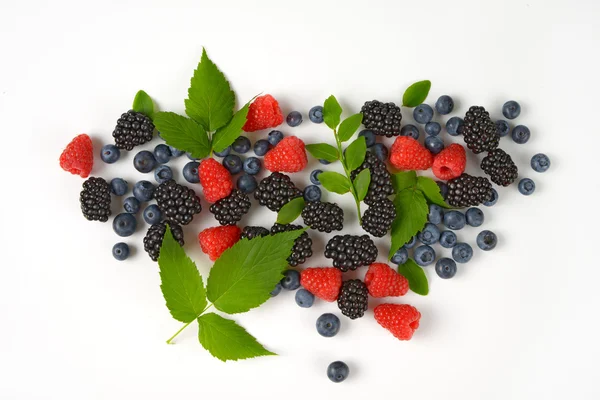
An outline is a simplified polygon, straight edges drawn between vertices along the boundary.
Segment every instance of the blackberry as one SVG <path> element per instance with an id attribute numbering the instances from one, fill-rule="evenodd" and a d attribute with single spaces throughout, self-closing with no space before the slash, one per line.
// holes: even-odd
<path id="1" fill-rule="evenodd" d="M 392 201 L 386 198 L 373 203 L 364 213 L 362 219 L 362 229 L 376 237 L 382 237 L 386 235 L 396 217 L 396 210 Z"/>
<path id="2" fill-rule="evenodd" d="M 287 259 L 290 266 L 294 267 L 305 262 L 307 258 L 312 257 L 312 242 L 307 232 L 303 232 L 294 242 L 291 255 Z M 275 223 L 271 229 L 271 234 L 302 229 L 302 226 L 290 224 L 281 224 Z"/>
<path id="3" fill-rule="evenodd" d="M 151 119 L 147 116 L 141 113 L 130 110 L 128 112 L 121 115 L 112 134 L 115 140 L 116 147 L 120 149 L 131 150 L 136 146 L 143 144 L 152 140 L 155 127 Z"/>
<path id="4" fill-rule="evenodd" d="M 254 193 L 254 196 L 261 206 L 266 206 L 271 210 L 277 212 L 281 209 L 281 207 L 294 198 L 303 196 L 302 191 L 298 189 L 287 175 L 277 172 L 273 172 L 272 174 L 261 181 Z"/>
<path id="5" fill-rule="evenodd" d="M 491 181 L 501 186 L 508 186 L 516 180 L 518 176 L 518 169 L 509 154 L 499 148 L 488 153 L 487 157 L 484 157 L 481 163 L 481 168 L 486 174 L 490 176 Z"/>
<path id="6" fill-rule="evenodd" d="M 145 250 L 153 261 L 158 261 L 161 246 L 165 235 L 167 222 L 163 221 L 158 223 L 157 223 L 150 226 L 143 240 Z M 184 245 L 183 231 L 180 225 L 169 221 L 169 226 L 174 239 L 182 246 Z"/>
<path id="7" fill-rule="evenodd" d="M 181 225 L 188 225 L 192 220 L 194 215 L 200 213 L 202 209 L 200 201 L 193 190 L 185 186 L 177 184 L 174 180 L 168 180 L 158 186 L 154 192 L 154 197 L 165 218 L 170 222 L 174 222 Z"/>
<path id="8" fill-rule="evenodd" d="M 496 124 L 491 120 L 488 112 L 482 107 L 476 106 L 472 106 L 466 114 L 464 118 L 464 122 L 458 129 L 458 133 L 463 135 L 466 146 L 476 154 L 486 151 L 492 151 L 498 147 L 500 138 Z"/>
<path id="9" fill-rule="evenodd" d="M 463 173 L 462 175 L 452 180 L 448 181 L 448 192 L 447 201 L 451 206 L 461 208 L 466 207 L 477 206 L 488 201 L 492 198 L 492 184 L 486 177 L 476 177 Z"/>
<path id="10" fill-rule="evenodd" d="M 257 237 L 263 237 L 269 235 L 269 230 L 265 228 L 258 226 L 248 226 L 244 227 L 241 235 L 240 239 L 248 238 L 247 239 L 251 240 Z"/>
<path id="11" fill-rule="evenodd" d="M 325 232 L 329 233 L 334 230 L 338 231 L 343 229 L 343 221 L 344 217 L 343 210 L 338 205 L 334 203 L 315 201 L 310 201 L 305 204 L 305 206 L 302 212 L 302 217 L 304 221 L 304 224 L 321 232 Z"/>
<path id="12" fill-rule="evenodd" d="M 360 279 L 354 279 L 343 282 L 337 301 L 338 307 L 341 310 L 342 314 L 352 319 L 356 319 L 362 317 L 368 308 L 368 290 L 365 284 Z"/>
<path id="13" fill-rule="evenodd" d="M 382 103 L 376 100 L 374 100 L 365 102 L 361 109 L 363 116 L 363 124 L 365 128 L 373 131 L 376 135 L 389 137 L 398 136 L 400 133 L 402 116 L 400 107 L 397 106 L 393 103 Z"/>
<path id="14" fill-rule="evenodd" d="M 222 199 L 211 205 L 209 209 L 211 213 L 213 213 L 218 222 L 222 225 L 234 225 L 250 210 L 251 203 L 247 195 L 243 193 L 238 189 L 233 189 L 230 195 Z"/>
<path id="15" fill-rule="evenodd" d="M 111 214 L 110 205 L 111 207 L 111 186 L 102 178 L 90 177 L 83 183 L 82 190 L 80 193 L 80 199 L 81 209 L 85 218 L 91 221 L 95 221 L 106 222 Z"/>
<path id="16" fill-rule="evenodd" d="M 355 270 L 359 267 L 372 264 L 376 260 L 378 253 L 377 247 L 368 235 L 357 236 L 355 235 L 336 235 L 327 242 L 324 254 L 326 258 L 333 259 L 333 266 L 339 269 L 343 272 L 350 270 Z"/>
<path id="17" fill-rule="evenodd" d="M 366 152 L 365 159 L 359 167 L 351 172 L 351 178 L 353 181 L 360 172 L 367 168 L 370 170 L 371 178 L 367 194 L 363 201 L 366 205 L 371 205 L 382 199 L 386 198 L 394 192 L 391 176 L 384 163 L 374 154 L 370 152 Z"/>

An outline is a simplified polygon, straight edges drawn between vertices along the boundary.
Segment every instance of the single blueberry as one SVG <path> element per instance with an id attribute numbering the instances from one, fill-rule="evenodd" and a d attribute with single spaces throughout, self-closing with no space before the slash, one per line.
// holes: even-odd
<path id="1" fill-rule="evenodd" d="M 168 163 L 172 155 L 170 148 L 167 145 L 163 144 L 158 144 L 154 149 L 154 156 L 156 160 L 158 163 L 163 164 Z"/>
<path id="2" fill-rule="evenodd" d="M 520 104 L 515 101 L 510 100 L 512 101 L 508 101 L 503 105 L 502 110 L 504 117 L 511 120 L 516 118 L 520 115 L 521 109 Z"/>
<path id="3" fill-rule="evenodd" d="M 268 151 L 270 147 L 270 143 L 265 139 L 260 139 L 255 142 L 254 147 L 254 151 L 257 157 L 258 156 L 264 156 Z"/>
<path id="4" fill-rule="evenodd" d="M 169 166 L 165 165 L 159 165 L 154 172 L 154 176 L 157 183 L 161 184 L 173 178 L 173 174 L 171 169 Z"/>
<path id="5" fill-rule="evenodd" d="M 172 146 L 169 146 L 169 149 L 171 153 L 172 157 L 176 158 L 182 156 L 185 152 L 176 148 Z"/>
<path id="6" fill-rule="evenodd" d="M 551 164 L 549 157 L 544 154 L 541 153 L 534 155 L 531 160 L 531 166 L 534 171 L 542 173 L 548 170 Z"/>
<path id="7" fill-rule="evenodd" d="M 535 185 L 534 181 L 528 178 L 522 178 L 518 184 L 518 189 L 520 193 L 527 196 L 532 194 L 535 190 Z"/>
<path id="8" fill-rule="evenodd" d="M 155 187 L 152 183 L 148 181 L 143 180 L 136 182 L 133 188 L 133 195 L 141 202 L 151 201 Z"/>
<path id="9" fill-rule="evenodd" d="M 447 95 L 443 95 L 438 98 L 438 99 L 435 104 L 435 108 L 438 113 L 442 115 L 446 115 L 452 112 L 454 107 L 454 103 L 453 99 L 449 96 Z"/>
<path id="10" fill-rule="evenodd" d="M 490 199 L 486 202 L 483 203 L 484 205 L 489 207 L 494 205 L 497 203 L 498 199 L 498 193 L 496 189 L 492 188 L 492 195 Z"/>
<path id="11" fill-rule="evenodd" d="M 101 159 L 106 163 L 110 164 L 114 163 L 119 160 L 120 156 L 120 150 L 115 145 L 111 144 L 107 144 L 102 147 L 100 155 L 101 155 Z"/>
<path id="12" fill-rule="evenodd" d="M 373 146 L 376 142 L 375 134 L 370 130 L 363 130 L 359 133 L 359 137 L 365 137 L 365 141 L 368 148 Z"/>
<path id="13" fill-rule="evenodd" d="M 442 139 L 438 136 L 427 136 L 425 139 L 424 144 L 425 142 L 425 147 L 433 154 L 437 154 L 441 152 L 444 148 L 444 143 Z"/>
<path id="14" fill-rule="evenodd" d="M 120 213 L 114 218 L 113 223 L 113 229 L 117 235 L 124 237 L 131 236 L 135 232 L 137 223 L 135 216 L 129 213 Z"/>
<path id="15" fill-rule="evenodd" d="M 440 278 L 445 279 L 450 279 L 456 274 L 457 270 L 457 266 L 455 261 L 451 259 L 447 258 L 442 258 L 437 261 L 435 268 L 437 274 Z"/>
<path id="16" fill-rule="evenodd" d="M 388 155 L 388 150 L 386 146 L 382 143 L 377 143 L 372 147 L 373 151 L 378 159 L 383 162 L 387 161 Z"/>
<path id="17" fill-rule="evenodd" d="M 282 291 L 282 287 L 280 282 L 278 282 L 274 288 L 270 293 L 271 297 L 275 297 L 276 296 Z"/>
<path id="18" fill-rule="evenodd" d="M 199 177 L 198 173 L 199 163 L 194 161 L 190 161 L 185 165 L 183 169 L 183 173 L 184 179 L 190 183 L 198 183 L 199 181 Z"/>
<path id="19" fill-rule="evenodd" d="M 438 186 L 440 190 L 440 193 L 443 199 L 445 200 L 447 199 L 448 191 L 449 190 L 448 186 L 445 182 L 441 181 L 436 181 L 436 183 Z"/>
<path id="20" fill-rule="evenodd" d="M 123 205 L 125 211 L 132 214 L 136 214 L 139 210 L 140 208 L 140 201 L 134 197 L 133 196 L 125 199 Z"/>
<path id="21" fill-rule="evenodd" d="M 310 175 L 310 180 L 312 184 L 317 185 L 321 185 L 321 184 L 318 179 L 318 175 L 322 173 L 323 171 L 319 169 L 316 169 L 312 171 Z"/>
<path id="22" fill-rule="evenodd" d="M 484 230 L 478 234 L 477 239 L 476 237 L 476 242 L 478 246 L 481 250 L 487 251 L 491 250 L 495 248 L 497 244 L 497 238 L 496 234 L 488 230 Z"/>
<path id="23" fill-rule="evenodd" d="M 433 117 L 433 110 L 430 105 L 424 104 L 422 104 L 414 108 L 413 115 L 413 117 L 416 122 L 421 124 L 425 124 L 431 121 Z"/>
<path id="24" fill-rule="evenodd" d="M 315 185 L 308 185 L 304 190 L 304 197 L 305 201 L 320 201 L 321 197 L 321 191 L 319 187 Z"/>
<path id="25" fill-rule="evenodd" d="M 243 166 L 242 165 L 242 161 L 240 157 L 238 155 L 230 154 L 225 157 L 222 162 L 223 166 L 229 171 L 231 175 L 234 175 L 242 171 Z"/>
<path id="26" fill-rule="evenodd" d="M 276 146 L 283 138 L 283 134 L 282 132 L 277 130 L 272 130 L 268 135 L 268 141 L 272 146 Z"/>
<path id="27" fill-rule="evenodd" d="M 349 373 L 349 367 L 344 362 L 340 361 L 335 361 L 328 366 L 327 371 L 327 375 L 330 380 L 335 383 L 339 383 L 343 381 L 348 377 Z"/>
<path id="28" fill-rule="evenodd" d="M 299 126 L 302 122 L 302 115 L 300 112 L 296 111 L 291 111 L 286 118 L 287 123 L 290 127 L 294 127 Z"/>
<path id="29" fill-rule="evenodd" d="M 452 230 L 459 230 L 463 228 L 466 224 L 466 220 L 465 215 L 461 212 L 456 210 L 447 211 L 444 215 L 444 225 Z"/>
<path id="30" fill-rule="evenodd" d="M 151 225 L 161 222 L 162 218 L 162 213 L 159 207 L 155 204 L 151 204 L 144 209 L 143 213 L 143 217 L 146 223 L 150 224 Z"/>
<path id="31" fill-rule="evenodd" d="M 403 246 L 395 252 L 390 261 L 394 264 L 399 265 L 405 264 L 408 259 L 408 253 L 407 248 Z"/>
<path id="32" fill-rule="evenodd" d="M 457 237 L 455 233 L 451 231 L 443 231 L 440 236 L 440 238 L 439 242 L 442 247 L 447 248 L 451 248 L 455 246 L 457 242 Z"/>
<path id="33" fill-rule="evenodd" d="M 467 210 L 465 214 L 466 220 L 466 222 L 469 226 L 478 227 L 482 225 L 484 221 L 484 214 L 482 210 L 476 207 L 472 207 Z"/>
<path id="34" fill-rule="evenodd" d="M 147 173 L 152 171 L 155 167 L 157 163 L 155 158 L 153 154 L 149 151 L 144 150 L 137 153 L 134 158 L 133 163 L 136 170 L 143 173 Z"/>
<path id="35" fill-rule="evenodd" d="M 254 176 L 249 175 L 244 173 L 238 178 L 237 183 L 237 188 L 243 193 L 248 194 L 253 193 L 257 186 L 257 182 Z"/>
<path id="36" fill-rule="evenodd" d="M 324 165 L 326 165 L 330 164 L 330 162 L 324 159 L 319 159 L 319 162 Z"/>
<path id="37" fill-rule="evenodd" d="M 507 136 L 510 130 L 510 126 L 506 120 L 499 120 L 495 122 L 497 130 L 497 131 L 501 138 L 502 137 Z"/>
<path id="38" fill-rule="evenodd" d="M 302 307 L 303 308 L 309 308 L 313 305 L 315 298 L 315 296 L 311 293 L 305 289 L 301 289 L 296 292 L 295 296 L 295 300 L 298 306 Z"/>
<path id="39" fill-rule="evenodd" d="M 312 107 L 309 111 L 309 120 L 314 123 L 318 124 L 323 122 L 323 107 L 319 105 Z"/>
<path id="40" fill-rule="evenodd" d="M 416 263 L 420 266 L 427 266 L 431 264 L 435 261 L 436 254 L 434 249 L 428 245 L 422 245 L 415 248 L 414 253 L 414 258 Z"/>
<path id="41" fill-rule="evenodd" d="M 194 161 L 198 161 L 199 159 L 193 156 L 192 155 L 190 152 L 186 152 L 186 157 L 190 160 Z M 217 154 L 216 151 L 215 154 Z"/>
<path id="42" fill-rule="evenodd" d="M 111 190 L 113 194 L 117 196 L 121 196 L 127 193 L 128 189 L 129 189 L 127 181 L 121 178 L 115 178 L 111 180 Z"/>
<path id="43" fill-rule="evenodd" d="M 514 142 L 518 144 L 523 144 L 527 142 L 530 138 L 531 133 L 530 132 L 529 128 L 523 125 L 519 125 L 515 127 L 514 127 L 512 131 L 511 136 Z"/>
<path id="44" fill-rule="evenodd" d="M 239 154 L 243 154 L 249 151 L 251 147 L 251 143 L 247 136 L 240 136 L 235 139 L 235 140 L 231 146 L 233 150 L 234 151 Z"/>
<path id="45" fill-rule="evenodd" d="M 112 249 L 112 253 L 114 258 L 120 261 L 126 260 L 129 256 L 130 252 L 129 246 L 125 243 L 123 242 L 119 242 L 114 245 Z"/>
<path id="46" fill-rule="evenodd" d="M 451 117 L 446 123 L 446 129 L 448 133 L 452 136 L 456 136 L 460 135 L 459 129 L 463 124 L 464 123 L 463 119 L 462 119 L 458 117 Z"/>
<path id="47" fill-rule="evenodd" d="M 437 225 L 441 223 L 443 219 L 443 209 L 439 206 L 434 204 L 430 204 L 429 206 L 428 221 L 433 224 Z"/>
<path id="48" fill-rule="evenodd" d="M 284 275 L 280 282 L 282 287 L 287 290 L 297 290 L 300 286 L 300 273 L 296 270 L 290 270 L 285 270 Z"/>
<path id="49" fill-rule="evenodd" d="M 316 322 L 316 327 L 317 331 L 321 336 L 326 337 L 332 337 L 336 335 L 339 331 L 341 323 L 339 318 L 335 315 L 330 313 L 325 313 L 318 318 Z"/>
<path id="50" fill-rule="evenodd" d="M 255 157 L 250 157 L 243 161 L 243 169 L 247 174 L 254 175 L 258 173 L 260 171 L 261 167 L 261 160 Z"/>
<path id="51" fill-rule="evenodd" d="M 407 124 L 402 127 L 400 132 L 400 136 L 409 136 L 415 139 L 416 140 L 419 138 L 420 134 L 419 130 L 417 126 L 411 124 Z"/>
<path id="52" fill-rule="evenodd" d="M 430 122 L 425 125 L 424 131 L 425 129 L 426 134 L 433 136 L 437 136 L 441 131 L 441 125 L 437 122 Z"/>
<path id="53" fill-rule="evenodd" d="M 404 244 L 404 246 L 406 249 L 410 249 L 410 248 L 414 247 L 417 241 L 417 237 L 415 236 L 413 236 L 408 242 Z"/>
<path id="54" fill-rule="evenodd" d="M 225 157 L 230 154 L 231 150 L 231 146 L 228 146 L 223 150 L 219 152 L 215 151 L 214 150 L 214 155 L 221 158 Z"/>
<path id="55" fill-rule="evenodd" d="M 418 233 L 418 238 L 421 243 L 428 245 L 434 244 L 438 242 L 440 237 L 440 231 L 437 226 L 431 223 L 426 223 L 425 227 Z"/>
<path id="56" fill-rule="evenodd" d="M 461 263 L 467 263 L 472 257 L 473 253 L 473 249 L 469 244 L 465 243 L 458 243 L 453 247 L 452 252 L 452 257 L 456 262 Z"/>

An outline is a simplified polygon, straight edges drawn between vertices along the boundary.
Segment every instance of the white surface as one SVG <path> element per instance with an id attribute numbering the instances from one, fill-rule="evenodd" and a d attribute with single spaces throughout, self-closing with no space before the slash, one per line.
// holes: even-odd
<path id="1" fill-rule="evenodd" d="M 356 398 L 465 399 L 600 398 L 597 380 L 599 281 L 597 254 L 598 134 L 598 52 L 600 5 L 594 1 L 525 1 L 334 2 L 164 1 L 125 2 L 35 1 L 3 1 L 0 6 L 0 113 L 3 221 L 0 290 L 0 397 L 4 399 L 97 399 L 234 398 Z M 171 318 L 161 296 L 156 265 L 148 260 L 141 245 L 142 229 L 126 241 L 135 245 L 135 254 L 127 263 L 113 261 L 110 249 L 119 239 L 108 224 L 89 223 L 80 216 L 78 196 L 82 180 L 59 169 L 57 159 L 65 144 L 79 132 L 90 133 L 97 146 L 109 142 L 116 118 L 129 107 L 136 90 L 144 88 L 163 110 L 181 112 L 190 77 L 204 46 L 231 81 L 241 102 L 262 91 L 278 97 L 285 112 L 308 109 L 335 92 L 345 109 L 356 113 L 365 100 L 399 101 L 405 86 L 419 79 L 432 79 L 431 104 L 441 93 L 453 95 L 461 116 L 472 103 L 484 105 L 498 118 L 502 102 L 516 98 L 524 109 L 518 121 L 532 128 L 532 140 L 521 147 L 504 138 L 501 145 L 516 158 L 523 175 L 537 182 L 537 193 L 527 199 L 513 187 L 501 191 L 498 205 L 486 211 L 485 227 L 498 233 L 501 245 L 492 253 L 477 252 L 452 281 L 442 281 L 427 267 L 432 292 L 427 298 L 411 294 L 400 300 L 417 306 L 423 314 L 421 326 L 411 342 L 399 342 L 373 322 L 372 313 L 354 323 L 344 318 L 340 336 L 327 340 L 315 334 L 314 321 L 324 311 L 337 311 L 336 305 L 320 303 L 308 310 L 297 308 L 291 293 L 285 293 L 256 310 L 234 318 L 279 356 L 223 365 L 201 348 L 191 326 L 169 347 L 164 341 L 182 325 Z M 196 245 L 195 234 L 214 221 L 206 209 L 186 230 L 186 247 L 206 278 L 209 264 Z M 107 167 L 98 160 L 93 175 L 123 176 L 131 182 L 143 178 L 131 167 L 131 153 L 120 163 Z M 325 374 L 326 364 L 339 358 L 349 363 L 352 377 L 339 386 L 329 382 Z M 331 141 L 324 126 L 315 126 L 306 119 L 299 129 L 283 128 L 312 143 L 321 135 Z M 529 157 L 540 151 L 549 154 L 553 167 L 544 175 L 528 168 Z M 326 199 L 344 203 L 347 216 L 354 215 L 348 198 L 327 194 Z M 262 211 L 244 222 L 273 221 L 275 214 Z M 464 229 L 458 237 L 475 246 L 476 229 Z M 313 234 L 319 250 L 328 236 Z M 314 255 L 308 265 L 326 264 L 324 258 Z M 348 216 L 345 224 L 359 233 L 355 220 Z M 381 254 L 387 253 L 387 243 L 379 241 Z M 306 174 L 293 179 L 308 182 Z"/>

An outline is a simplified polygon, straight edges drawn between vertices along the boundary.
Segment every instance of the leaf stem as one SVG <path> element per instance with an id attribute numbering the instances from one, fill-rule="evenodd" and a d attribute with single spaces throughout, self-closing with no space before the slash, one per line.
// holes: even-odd
<path id="1" fill-rule="evenodd" d="M 194 321 L 190 321 L 182 326 L 177 332 L 166 341 L 167 344 L 173 344 L 172 341 L 186 328 Z M 203 314 L 214 305 L 212 303 L 208 305 L 205 308 L 196 318 L 200 317 Z"/>
<path id="2" fill-rule="evenodd" d="M 340 156 L 340 159 L 345 173 L 349 181 L 350 185 L 350 189 L 355 201 L 357 212 L 358 217 L 359 225 L 362 225 L 362 219 L 361 215 L 360 202 L 358 199 L 357 193 L 351 178 L 350 172 L 347 167 L 344 153 L 342 148 L 342 144 L 338 136 L 336 128 L 333 131 L 336 142 Z"/>

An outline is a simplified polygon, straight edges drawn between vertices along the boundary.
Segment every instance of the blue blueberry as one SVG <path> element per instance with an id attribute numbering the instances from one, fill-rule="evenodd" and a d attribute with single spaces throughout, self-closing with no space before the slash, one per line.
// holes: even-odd
<path id="1" fill-rule="evenodd" d="M 430 122 L 425 125 L 424 131 L 425 129 L 426 134 L 433 136 L 437 136 L 441 131 L 441 125 L 437 122 Z"/>
<path id="2" fill-rule="evenodd" d="M 214 155 L 221 158 L 225 157 L 231 153 L 231 146 L 228 146 L 228 147 L 221 151 L 220 152 L 214 151 Z"/>
<path id="3" fill-rule="evenodd" d="M 174 147 L 173 146 L 169 146 L 169 149 L 171 153 L 171 156 L 175 158 L 182 156 L 185 152 Z"/>
<path id="4" fill-rule="evenodd" d="M 454 102 L 452 98 L 447 95 L 443 95 L 438 98 L 438 99 L 435 104 L 435 108 L 438 113 L 442 115 L 446 115 L 452 112 L 454 108 Z"/>
<path id="5" fill-rule="evenodd" d="M 277 130 L 272 130 L 268 135 L 268 141 L 272 146 L 276 146 L 283 138 L 283 134 L 282 132 Z"/>
<path id="6" fill-rule="evenodd" d="M 446 123 L 446 129 L 448 133 L 452 136 L 456 136 L 460 135 L 459 130 L 460 126 L 462 126 L 464 122 L 462 118 L 456 117 L 451 117 Z"/>
<path id="7" fill-rule="evenodd" d="M 453 247 L 452 252 L 452 257 L 456 262 L 461 263 L 467 263 L 472 257 L 473 253 L 473 249 L 469 244 L 465 243 L 458 243 Z"/>
<path id="8" fill-rule="evenodd" d="M 132 214 L 136 214 L 139 210 L 140 208 L 140 201 L 134 197 L 133 196 L 125 199 L 123 205 L 125 211 Z"/>
<path id="9" fill-rule="evenodd" d="M 444 148 L 444 143 L 442 139 L 438 136 L 427 136 L 424 142 L 425 143 L 425 147 L 433 154 L 437 154 L 441 152 Z"/>
<path id="10" fill-rule="evenodd" d="M 373 151 L 376 156 L 380 161 L 384 162 L 387 160 L 388 156 L 388 150 L 386 146 L 382 143 L 377 143 L 372 147 Z"/>
<path id="11" fill-rule="evenodd" d="M 142 173 L 147 173 L 152 171 L 156 167 L 157 162 L 152 152 L 144 150 L 137 153 L 134 158 L 133 163 L 136 170 Z"/>
<path id="12" fill-rule="evenodd" d="M 319 105 L 312 107 L 309 111 L 309 120 L 314 123 L 318 124 L 323 122 L 323 107 Z"/>
<path id="13" fill-rule="evenodd" d="M 120 150 L 115 145 L 111 144 L 107 144 L 102 147 L 100 155 L 101 155 L 101 159 L 106 163 L 110 164 L 114 163 L 119 160 L 120 156 Z"/>
<path id="14" fill-rule="evenodd" d="M 303 308 L 309 308 L 313 305 L 315 298 L 315 296 L 311 293 L 305 289 L 301 289 L 296 292 L 295 296 L 295 300 L 298 306 L 302 307 Z"/>
<path id="15" fill-rule="evenodd" d="M 143 180 L 136 182 L 133 188 L 133 196 L 141 202 L 145 202 L 150 201 L 153 197 L 153 193 L 156 187 L 152 183 L 148 181 Z"/>
<path id="16" fill-rule="evenodd" d="M 271 297 L 274 297 L 278 295 L 282 290 L 282 286 L 280 282 L 278 282 L 274 288 L 270 293 Z"/>
<path id="17" fill-rule="evenodd" d="M 114 258 L 120 261 L 126 260 L 129 256 L 130 252 L 129 246 L 125 243 L 123 242 L 119 242 L 114 245 L 112 249 L 112 254 Z"/>
<path id="18" fill-rule="evenodd" d="M 516 118 L 520 115 L 521 109 L 520 104 L 515 101 L 510 100 L 512 101 L 508 101 L 503 105 L 502 110 L 504 117 L 511 120 Z"/>
<path id="19" fill-rule="evenodd" d="M 168 163 L 172 155 L 170 148 L 167 145 L 163 144 L 158 144 L 154 149 L 154 156 L 156 160 L 158 163 L 163 164 Z"/>
<path id="20" fill-rule="evenodd" d="M 440 206 L 433 204 L 429 205 L 428 221 L 433 224 L 437 225 L 441 223 L 443 219 L 443 210 Z"/>
<path id="21" fill-rule="evenodd" d="M 440 236 L 440 238 L 439 242 L 442 247 L 447 248 L 452 248 L 456 245 L 457 241 L 457 237 L 455 233 L 451 231 L 443 231 Z"/>
<path id="22" fill-rule="evenodd" d="M 453 210 L 445 212 L 444 217 L 444 225 L 452 230 L 459 230 L 463 228 L 466 224 L 466 220 L 465 215 L 461 212 L 456 210 Z"/>
<path id="23" fill-rule="evenodd" d="M 300 125 L 301 124 L 303 120 L 302 115 L 300 112 L 296 111 L 291 111 L 286 118 L 286 120 L 287 124 L 291 127 L 295 127 Z"/>
<path id="24" fill-rule="evenodd" d="M 249 194 L 253 192 L 257 187 L 257 182 L 254 176 L 243 173 L 238 179 L 237 182 L 237 187 L 242 193 Z"/>
<path id="25" fill-rule="evenodd" d="M 408 259 L 408 253 L 407 248 L 403 246 L 395 252 L 390 261 L 394 264 L 399 265 L 405 264 Z"/>
<path id="26" fill-rule="evenodd" d="M 239 154 L 244 154 L 249 151 L 251 147 L 251 143 L 247 136 L 238 136 L 240 137 L 236 138 L 231 147 L 232 147 L 233 151 L 234 151 Z"/>
<path id="27" fill-rule="evenodd" d="M 359 133 L 359 137 L 365 137 L 365 141 L 368 148 L 373 146 L 376 142 L 375 134 L 370 130 L 363 130 Z"/>
<path id="28" fill-rule="evenodd" d="M 409 136 L 415 139 L 416 140 L 419 138 L 420 134 L 419 130 L 417 126 L 411 124 L 407 124 L 402 127 L 400 132 L 400 136 Z"/>
<path id="29" fill-rule="evenodd" d="M 165 165 L 161 165 L 155 170 L 154 174 L 155 180 L 160 184 L 161 184 L 173 178 L 173 174 L 171 169 L 169 166 Z"/>
<path id="30" fill-rule="evenodd" d="M 120 213 L 114 218 L 113 223 L 113 229 L 117 235 L 124 237 L 131 236 L 135 232 L 137 223 L 135 216 L 129 213 Z"/>
<path id="31" fill-rule="evenodd" d="M 150 224 L 151 225 L 161 222 L 162 218 L 162 213 L 159 207 L 155 204 L 151 204 L 144 209 L 143 213 L 143 217 L 146 223 Z"/>
<path id="32" fill-rule="evenodd" d="M 482 210 L 476 207 L 472 207 L 467 210 L 465 214 L 466 220 L 466 222 L 469 226 L 478 227 L 482 225 L 484 221 L 484 214 Z"/>
<path id="33" fill-rule="evenodd" d="M 315 185 L 308 185 L 304 190 L 304 197 L 305 201 L 320 201 L 321 197 L 321 191 L 319 187 Z"/>
<path id="34" fill-rule="evenodd" d="M 510 126 L 506 120 L 499 120 L 495 123 L 499 135 L 502 137 L 507 136 L 510 130 Z"/>
<path id="35" fill-rule="evenodd" d="M 327 371 L 327 375 L 330 380 L 335 383 L 339 383 L 343 381 L 348 377 L 349 373 L 349 367 L 344 362 L 340 361 L 335 361 L 328 366 Z"/>
<path id="36" fill-rule="evenodd" d="M 418 234 L 418 238 L 420 242 L 427 245 L 431 245 L 437 243 L 440 237 L 440 231 L 437 226 L 431 223 L 426 223 L 425 227 Z"/>
<path id="37" fill-rule="evenodd" d="M 531 133 L 530 132 L 529 128 L 523 125 L 519 125 L 515 127 L 514 127 L 512 131 L 511 136 L 514 142 L 518 144 L 523 144 L 527 142 L 530 138 Z"/>
<path id="38" fill-rule="evenodd" d="M 456 274 L 457 270 L 457 266 L 455 261 L 451 259 L 447 258 L 442 258 L 437 261 L 435 268 L 437 274 L 440 278 L 445 279 L 450 279 Z"/>
<path id="39" fill-rule="evenodd" d="M 257 174 L 260 170 L 262 165 L 260 159 L 259 159 L 255 157 L 250 157 L 243 161 L 243 170 L 248 174 L 253 175 Z"/>
<path id="40" fill-rule="evenodd" d="M 448 187 L 447 183 L 446 183 L 442 181 L 436 181 L 436 183 L 438 186 L 440 190 L 440 193 L 443 199 L 446 200 L 447 198 L 449 188 Z"/>
<path id="41" fill-rule="evenodd" d="M 321 336 L 326 337 L 332 337 L 336 335 L 339 331 L 341 324 L 340 319 L 336 315 L 329 313 L 325 313 L 318 318 L 316 322 L 316 327 L 317 331 Z"/>
<path id="42" fill-rule="evenodd" d="M 289 290 L 297 290 L 300 286 L 300 274 L 297 270 L 293 270 L 289 269 L 284 272 L 284 276 L 281 280 L 281 285 L 284 289 Z"/>
<path id="43" fill-rule="evenodd" d="M 128 189 L 129 189 L 127 181 L 121 178 L 115 178 L 111 180 L 111 190 L 114 195 L 118 196 L 122 196 L 127 193 Z"/>
<path id="44" fill-rule="evenodd" d="M 489 207 L 494 205 L 497 203 L 499 195 L 496 189 L 492 188 L 492 195 L 490 199 L 486 202 L 483 203 L 484 205 Z"/>
<path id="45" fill-rule="evenodd" d="M 225 157 L 222 162 L 223 166 L 229 171 L 231 175 L 234 175 L 240 172 L 241 172 L 243 167 L 241 158 L 237 155 L 231 154 Z"/>
<path id="46" fill-rule="evenodd" d="M 190 152 L 186 152 L 186 157 L 190 160 L 194 161 L 198 161 L 199 159 L 195 157 L 194 158 Z M 215 154 L 217 154 L 216 151 Z"/>
<path id="47" fill-rule="evenodd" d="M 254 151 L 257 157 L 258 156 L 264 156 L 268 151 L 270 147 L 270 143 L 265 139 L 260 139 L 255 142 L 254 147 Z"/>
<path id="48" fill-rule="evenodd" d="M 414 108 L 413 115 L 413 117 L 417 123 L 424 124 L 425 124 L 431 121 L 434 113 L 433 110 L 430 105 L 424 104 L 422 104 Z"/>
<path id="49" fill-rule="evenodd" d="M 435 261 L 436 254 L 434 249 L 428 245 L 422 245 L 415 248 L 414 253 L 414 258 L 416 263 L 421 266 L 427 266 L 431 264 Z"/>
<path id="50" fill-rule="evenodd" d="M 330 162 L 324 159 L 319 159 L 319 162 L 324 165 L 329 165 L 330 163 Z"/>
<path id="51" fill-rule="evenodd" d="M 497 244 L 497 238 L 496 234 L 488 230 L 484 230 L 477 235 L 476 242 L 480 249 L 485 251 L 489 251 L 495 248 Z"/>
<path id="52" fill-rule="evenodd" d="M 199 183 L 199 177 L 198 173 L 199 163 L 194 161 L 190 161 L 185 165 L 183 169 L 183 173 L 184 179 L 190 183 Z"/>
<path id="53" fill-rule="evenodd" d="M 320 175 L 323 171 L 319 169 L 316 169 L 312 171 L 310 175 L 310 180 L 312 184 L 317 185 L 321 185 L 321 184 L 318 179 L 319 173 Z"/>
<path id="54" fill-rule="evenodd" d="M 528 178 L 522 178 L 518 184 L 518 189 L 520 193 L 527 196 L 532 194 L 535 190 L 535 185 L 534 181 Z"/>
<path id="55" fill-rule="evenodd" d="M 542 173 L 548 170 L 551 164 L 549 157 L 544 154 L 541 153 L 534 155 L 531 160 L 531 166 L 534 171 Z"/>
<path id="56" fill-rule="evenodd" d="M 404 244 L 404 247 L 407 249 L 413 248 L 416 244 L 417 241 L 417 237 L 415 236 L 413 236 L 408 242 Z"/>

